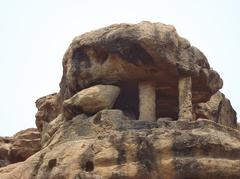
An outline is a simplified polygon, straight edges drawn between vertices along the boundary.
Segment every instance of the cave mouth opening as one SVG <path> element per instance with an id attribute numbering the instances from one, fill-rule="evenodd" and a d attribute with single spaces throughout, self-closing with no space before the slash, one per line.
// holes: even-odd
<path id="1" fill-rule="evenodd" d="M 120 88 L 121 90 L 113 108 L 115 109 L 119 109 L 123 111 L 124 115 L 128 116 L 130 119 L 134 120 L 138 120 L 139 118 L 139 93 L 138 82 L 136 81 L 131 81 L 127 82 L 120 82 L 117 84 Z M 156 119 L 161 118 L 172 118 L 173 120 L 177 120 L 178 116 L 178 97 L 174 95 L 169 94 L 169 90 L 159 90 L 159 88 L 156 88 Z"/>
<path id="2" fill-rule="evenodd" d="M 119 109 L 123 111 L 124 115 L 128 116 L 130 119 L 134 120 L 138 120 L 139 116 L 139 97 L 138 86 L 138 82 L 134 81 L 129 81 L 131 82 L 121 82 L 117 85 L 119 86 L 121 90 L 119 95 L 117 99 L 113 108 L 115 109 Z"/>
<path id="3" fill-rule="evenodd" d="M 178 97 L 176 96 L 172 96 L 157 90 L 156 93 L 156 113 L 157 119 L 162 118 L 172 118 L 173 120 L 177 120 L 178 118 L 178 114 L 179 110 L 178 105 Z"/>

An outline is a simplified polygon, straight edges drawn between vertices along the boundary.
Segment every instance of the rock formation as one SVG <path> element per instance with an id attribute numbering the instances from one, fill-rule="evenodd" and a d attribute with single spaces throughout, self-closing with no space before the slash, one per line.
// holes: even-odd
<path id="1" fill-rule="evenodd" d="M 40 134 L 38 130 L 34 128 L 30 128 L 25 130 L 24 130 L 17 133 L 12 137 L 0 137 L 0 167 L 2 167 L 12 163 L 20 162 L 26 160 L 28 157 L 37 152 L 41 149 L 40 136 Z"/>
<path id="2" fill-rule="evenodd" d="M 223 84 L 219 74 L 210 67 L 206 58 L 201 51 L 194 47 L 185 39 L 179 36 L 173 26 L 158 23 L 142 22 L 138 24 L 117 24 L 90 32 L 74 38 L 63 58 L 63 73 L 59 92 L 41 98 L 36 101 L 38 111 L 36 115 L 36 125 L 41 135 L 41 150 L 30 157 L 25 155 L 21 161 L 29 157 L 26 161 L 9 165 L 6 164 L 20 161 L 19 159 L 9 163 L 8 158 L 3 160 L 6 167 L 0 168 L 0 178 L 9 179 L 13 178 L 26 179 L 98 179 L 102 178 L 117 179 L 122 178 L 137 179 L 146 178 L 157 179 L 208 178 L 212 179 L 223 178 L 240 178 L 240 134 L 236 118 L 236 113 L 232 107 L 230 101 L 219 91 Z"/>
<path id="3" fill-rule="evenodd" d="M 69 99 L 65 100 L 63 104 L 64 110 L 64 115 L 66 119 L 71 119 L 78 114 L 84 113 L 89 114 L 94 114 L 101 110 L 110 108 L 110 110 L 113 106 L 117 97 L 118 97 L 120 91 L 119 87 L 110 85 L 97 85 L 93 87 L 92 87 L 82 90 Z"/>
<path id="4" fill-rule="evenodd" d="M 215 121 L 216 122 L 233 128 L 237 128 L 237 122 L 236 113 L 234 109 L 233 109 L 229 100 L 225 98 L 224 94 L 220 93 L 222 92 L 216 92 L 210 99 L 210 100 L 205 103 L 199 103 L 194 106 L 194 111 L 196 115 L 196 118 L 204 118 Z"/>

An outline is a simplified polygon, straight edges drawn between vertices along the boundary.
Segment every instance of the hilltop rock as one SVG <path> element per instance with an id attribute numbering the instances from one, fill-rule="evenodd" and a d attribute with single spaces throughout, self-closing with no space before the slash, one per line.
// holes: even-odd
<path id="1" fill-rule="evenodd" d="M 60 86 L 61 86 L 60 95 L 62 100 L 67 99 L 82 89 L 97 84 L 115 84 L 120 85 L 124 82 L 151 79 L 156 79 L 159 87 L 159 93 L 164 93 L 161 95 L 177 97 L 176 85 L 179 77 L 188 74 L 192 76 L 193 80 L 193 102 L 203 102 L 208 100 L 212 94 L 219 90 L 222 86 L 222 81 L 220 77 L 215 71 L 211 69 L 206 58 L 201 51 L 194 47 L 185 39 L 180 37 L 176 32 L 175 27 L 159 23 L 142 22 L 138 24 L 117 24 L 94 31 L 75 37 L 73 41 L 64 56 L 63 61 L 63 75 Z"/>
<path id="2" fill-rule="evenodd" d="M 214 94 L 221 88 L 223 83 L 218 73 L 212 69 L 203 53 L 195 47 L 191 46 L 187 40 L 179 36 L 173 26 L 160 23 L 152 23 L 144 21 L 138 24 L 116 24 L 103 28 L 75 37 L 66 52 L 63 58 L 63 74 L 60 85 L 60 91 L 55 94 L 49 95 L 39 99 L 36 103 L 38 110 L 36 117 L 36 125 L 41 132 L 44 126 L 46 126 L 66 109 L 63 107 L 64 101 L 69 99 L 82 90 L 95 85 L 111 85 L 118 86 L 121 90 L 113 108 L 120 109 L 131 118 L 135 119 L 139 119 L 139 98 L 138 85 L 139 81 L 146 81 L 150 80 L 155 82 L 156 94 L 156 118 L 166 117 L 170 117 L 177 121 L 179 112 L 178 99 L 178 83 L 179 79 L 186 76 L 190 76 L 192 80 L 191 93 L 192 91 L 192 103 L 195 104 L 207 102 L 213 94 Z"/>
<path id="3" fill-rule="evenodd" d="M 30 150 L 29 145 L 35 138 L 29 139 L 27 144 L 20 140 L 14 142 L 13 138 L 0 138 L 0 159 L 1 166 L 6 166 L 0 168 L 0 178 L 9 179 L 116 179 L 122 178 L 127 179 L 186 179 L 194 178 L 223 179 L 240 179 L 240 132 L 237 128 L 236 113 L 232 107 L 230 101 L 219 91 L 223 84 L 219 74 L 212 69 L 203 53 L 192 45 L 185 39 L 179 36 L 173 26 L 158 23 L 142 22 L 138 24 L 116 24 L 80 35 L 73 39 L 63 58 L 63 75 L 61 80 L 59 92 L 41 98 L 36 101 L 38 111 L 36 115 L 36 124 L 39 131 L 37 138 L 37 145 L 33 145 L 37 150 Z M 42 149 L 38 152 L 40 143 Z M 21 132 L 18 136 L 22 136 Z M 41 143 L 39 137 L 41 135 Z"/>

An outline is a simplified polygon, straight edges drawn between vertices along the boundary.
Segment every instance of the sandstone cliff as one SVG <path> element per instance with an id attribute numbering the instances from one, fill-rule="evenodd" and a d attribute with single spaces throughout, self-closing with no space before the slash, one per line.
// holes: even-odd
<path id="1" fill-rule="evenodd" d="M 178 35 L 174 27 L 159 23 L 142 22 L 138 24 L 117 24 L 84 34 L 73 39 L 63 58 L 63 74 L 60 85 L 60 91 L 41 98 L 36 101 L 38 111 L 36 115 L 36 125 L 39 132 L 36 138 L 30 138 L 26 144 L 20 150 L 16 149 L 18 137 L 0 139 L 0 179 L 18 179 L 98 179 L 102 178 L 117 179 L 121 178 L 138 179 L 147 178 L 156 179 L 161 178 L 165 179 L 206 178 L 216 179 L 221 178 L 240 178 L 240 132 L 237 125 L 236 114 L 229 100 L 219 91 L 223 84 L 219 74 L 211 68 L 204 54 L 185 39 Z M 38 140 L 37 147 L 29 144 L 34 140 Z M 19 132 L 16 136 L 21 136 Z"/>

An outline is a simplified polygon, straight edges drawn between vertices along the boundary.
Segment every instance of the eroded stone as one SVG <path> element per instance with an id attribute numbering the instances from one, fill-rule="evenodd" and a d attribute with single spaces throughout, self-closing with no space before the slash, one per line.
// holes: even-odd
<path id="1" fill-rule="evenodd" d="M 237 128 L 237 120 L 236 113 L 232 106 L 230 102 L 225 96 L 224 94 L 219 91 L 220 92 L 215 93 L 210 99 L 210 100 L 205 103 L 199 103 L 194 105 L 194 112 L 196 116 L 196 118 L 205 118 L 216 122 L 229 127 L 236 128 Z"/>
<path id="2" fill-rule="evenodd" d="M 178 115 L 179 120 L 187 120 L 189 121 L 193 119 L 192 112 L 192 84 L 191 77 L 183 77 L 179 79 L 178 87 L 179 93 L 179 98 L 178 96 L 179 102 L 179 117 Z"/>

